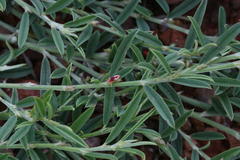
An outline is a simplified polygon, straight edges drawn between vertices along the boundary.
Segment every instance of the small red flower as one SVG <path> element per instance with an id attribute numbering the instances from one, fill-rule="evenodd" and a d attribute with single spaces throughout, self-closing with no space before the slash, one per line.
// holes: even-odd
<path id="1" fill-rule="evenodd" d="M 149 52 L 149 50 L 145 48 L 144 48 L 142 52 L 144 56 L 147 56 Z"/>
<path id="2" fill-rule="evenodd" d="M 108 77 L 110 78 L 106 81 L 109 83 L 113 83 L 119 81 L 121 77 L 120 75 L 115 75 L 111 77 Z"/>

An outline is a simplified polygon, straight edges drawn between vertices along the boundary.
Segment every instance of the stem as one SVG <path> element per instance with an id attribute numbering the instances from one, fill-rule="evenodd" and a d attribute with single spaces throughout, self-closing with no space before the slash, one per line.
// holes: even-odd
<path id="1" fill-rule="evenodd" d="M 28 148 L 32 149 L 37 148 L 42 149 L 46 149 L 46 148 L 59 150 L 72 152 L 79 153 L 83 155 L 86 151 L 80 148 L 67 146 L 63 146 L 63 144 L 57 143 L 53 144 L 49 143 L 40 143 L 38 144 L 28 144 L 27 147 Z M 21 144 L 7 145 L 3 144 L 2 146 L 0 143 L 0 149 L 25 149 L 25 146 Z"/>
<path id="2" fill-rule="evenodd" d="M 129 81 L 125 82 L 121 82 L 111 83 L 105 82 L 93 84 L 89 84 L 73 85 L 38 85 L 31 83 L 0 83 L 0 88 L 14 88 L 18 89 L 37 90 L 48 90 L 67 91 L 72 91 L 81 89 L 100 88 L 118 87 L 143 86 L 147 85 L 156 84 L 160 83 L 169 82 L 179 77 L 179 74 L 178 76 L 174 74 L 166 77 L 161 77 L 143 80 Z"/>

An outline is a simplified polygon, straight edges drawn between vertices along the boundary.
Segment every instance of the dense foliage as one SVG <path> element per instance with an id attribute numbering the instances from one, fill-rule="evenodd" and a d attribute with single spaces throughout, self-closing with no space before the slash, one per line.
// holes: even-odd
<path id="1" fill-rule="evenodd" d="M 180 160 L 186 158 L 182 148 L 185 141 L 192 149 L 191 160 L 197 160 L 201 157 L 207 160 L 231 160 L 238 159 L 240 152 L 240 147 L 230 148 L 212 158 L 203 151 L 211 145 L 211 141 L 225 139 L 228 134 L 240 141 L 240 133 L 223 124 L 214 121 L 214 117 L 222 117 L 238 123 L 240 119 L 239 109 L 240 105 L 240 74 L 239 70 L 240 62 L 240 42 L 234 38 L 240 33 L 240 23 L 230 25 L 226 24 L 226 14 L 223 7 L 219 7 L 218 34 L 214 36 L 207 36 L 200 30 L 208 0 L 185 0 L 170 10 L 167 0 L 155 0 L 158 8 L 165 13 L 162 18 L 154 17 L 152 11 L 146 8 L 140 0 L 28 0 L 0 0 L 0 10 L 5 16 L 14 17 L 15 21 L 11 23 L 0 19 L 0 26 L 7 31 L 0 34 L 0 39 L 3 46 L 0 57 L 0 98 L 2 110 L 0 116 L 3 123 L 0 129 L 0 160 L 41 160 L 50 159 L 54 160 L 105 159 L 145 159 L 145 151 L 150 148 L 155 158 L 168 157 L 174 160 Z M 152 24 L 173 29 L 185 33 L 187 37 L 183 48 L 174 45 L 164 45 L 158 37 L 151 30 Z M 182 128 L 190 119 L 195 119 L 216 129 L 215 131 L 187 132 Z M 194 88 L 201 88 L 214 93 L 208 97 L 209 101 L 201 101 L 190 96 L 182 95 L 182 90 L 190 90 L 194 93 Z M 39 96 L 28 96 L 21 99 L 19 89 L 33 90 L 41 90 Z M 36 80 L 39 74 L 39 83 L 22 83 L 13 80 L 29 77 Z M 178 19 L 183 19 L 191 25 L 188 30 L 174 23 Z M 195 13 L 192 17 L 183 15 L 195 7 Z M 198 146 L 196 140 L 209 141 L 205 146 Z M 41 61 L 41 65 L 35 65 L 36 61 Z M 35 55 L 39 60 L 31 60 Z"/>

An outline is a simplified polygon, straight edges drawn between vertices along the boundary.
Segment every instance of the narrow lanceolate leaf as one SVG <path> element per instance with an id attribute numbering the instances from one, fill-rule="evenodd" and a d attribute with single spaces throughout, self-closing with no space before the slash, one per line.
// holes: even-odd
<path id="1" fill-rule="evenodd" d="M 219 8 L 218 19 L 218 32 L 220 36 L 222 33 L 224 33 L 225 29 L 226 19 L 226 14 L 225 10 L 222 6 Z"/>
<path id="2" fill-rule="evenodd" d="M 14 128 L 16 124 L 17 120 L 16 116 L 11 116 L 13 117 L 10 117 L 0 129 L 0 142 L 2 142 L 6 140 L 6 139 L 10 134 Z"/>
<path id="3" fill-rule="evenodd" d="M 109 143 L 113 141 L 121 132 L 130 121 L 135 115 L 139 108 L 139 104 L 143 94 L 142 93 L 141 91 L 137 93 L 132 100 L 127 106 L 127 108 L 123 115 L 120 118 L 109 135 L 106 140 L 106 143 Z"/>
<path id="4" fill-rule="evenodd" d="M 84 141 L 83 139 L 73 132 L 73 130 L 69 127 L 65 125 L 63 125 L 57 122 L 51 120 L 45 119 L 44 118 L 43 122 L 49 129 L 53 131 L 59 135 L 63 137 L 70 142 L 76 143 L 77 144 L 83 147 L 87 147 L 87 145 Z"/>
<path id="5" fill-rule="evenodd" d="M 146 45 L 152 48 L 158 48 L 162 47 L 162 42 L 155 36 L 151 33 L 149 32 L 143 31 L 139 31 L 137 35 L 136 36 L 137 39 L 142 40 L 145 44 Z"/>
<path id="6" fill-rule="evenodd" d="M 170 12 L 169 17 L 170 18 L 175 18 L 180 16 L 184 14 L 196 6 L 201 0 L 184 0 L 184 1 Z"/>
<path id="7" fill-rule="evenodd" d="M 240 80 L 231 78 L 223 77 L 212 77 L 214 81 L 215 82 L 211 84 L 213 85 L 225 87 L 240 87 Z"/>
<path id="8" fill-rule="evenodd" d="M 52 5 L 48 8 L 47 7 L 46 13 L 49 14 L 54 13 L 63 9 L 69 5 L 74 1 L 72 0 L 59 0 L 57 1 Z"/>
<path id="9" fill-rule="evenodd" d="M 209 0 L 203 0 L 197 9 L 193 17 L 197 22 L 199 26 L 201 26 L 203 19 L 206 9 L 208 1 Z M 187 38 L 185 44 L 185 48 L 189 49 L 193 47 L 194 42 L 193 38 L 194 40 L 196 36 L 194 30 L 193 31 L 193 26 L 191 25 Z"/>
<path id="10" fill-rule="evenodd" d="M 144 90 L 147 96 L 150 101 L 154 106 L 158 112 L 161 117 L 165 120 L 170 127 L 175 128 L 175 124 L 174 119 L 170 110 L 167 105 L 164 101 L 163 99 L 155 90 L 148 86 L 144 86 Z"/>
<path id="11" fill-rule="evenodd" d="M 50 79 L 51 71 L 50 64 L 47 57 L 44 57 L 41 64 L 41 71 L 40 75 L 41 73 L 40 80 L 40 84 L 43 85 L 49 85 L 51 80 Z"/>
<path id="12" fill-rule="evenodd" d="M 79 115 L 79 117 L 72 123 L 71 128 L 72 128 L 74 132 L 79 132 L 80 130 L 89 119 L 92 115 L 94 111 L 95 107 L 89 107 L 86 111 Z"/>
<path id="13" fill-rule="evenodd" d="M 0 3 L 0 11 L 3 12 L 6 8 L 6 0 L 1 0 Z"/>
<path id="14" fill-rule="evenodd" d="M 66 74 L 66 69 L 64 68 L 59 68 L 55 70 L 51 73 L 51 76 L 50 74 L 51 79 L 56 79 L 64 77 Z"/>
<path id="15" fill-rule="evenodd" d="M 198 23 L 195 19 L 189 16 L 188 17 L 191 22 L 191 24 L 196 35 L 199 41 L 202 46 L 206 44 L 206 41 L 204 36 Z"/>
<path id="16" fill-rule="evenodd" d="M 41 117 L 43 117 L 45 114 L 45 107 L 46 107 L 44 102 L 41 98 L 37 97 L 34 98 L 35 102 L 35 106 L 37 114 Z"/>
<path id="17" fill-rule="evenodd" d="M 178 78 L 174 80 L 171 82 L 175 82 L 174 83 L 190 87 L 199 88 L 208 88 L 210 89 L 211 87 L 209 83 L 205 81 L 193 79 L 183 78 Z"/>
<path id="18" fill-rule="evenodd" d="M 82 31 L 76 43 L 77 46 L 79 46 L 88 40 L 89 40 L 90 36 L 91 37 L 93 29 L 92 25 L 89 25 L 87 28 Z"/>
<path id="19" fill-rule="evenodd" d="M 44 57 L 42 61 L 41 67 L 40 78 L 40 84 L 43 85 L 49 85 L 51 84 L 51 80 L 50 76 L 51 74 L 51 70 L 49 62 L 47 58 L 48 57 Z M 41 91 L 41 94 L 45 93 L 43 92 L 45 91 Z"/>
<path id="20" fill-rule="evenodd" d="M 108 24 L 112 27 L 117 31 L 122 34 L 125 34 L 125 32 L 121 27 L 119 24 L 114 21 L 111 20 L 111 18 L 104 14 L 100 13 L 96 14 L 96 16 Z"/>
<path id="21" fill-rule="evenodd" d="M 17 129 L 15 133 L 10 137 L 7 143 L 9 145 L 15 144 L 15 143 L 25 136 L 26 136 L 26 135 L 29 131 L 31 127 L 32 126 L 27 126 L 25 127 L 24 127 Z"/>
<path id="22" fill-rule="evenodd" d="M 116 150 L 119 151 L 128 153 L 141 157 L 141 160 L 145 160 L 146 158 L 144 152 L 141 151 L 137 149 L 131 148 L 121 148 Z"/>
<path id="23" fill-rule="evenodd" d="M 119 159 L 115 156 L 111 154 L 102 153 L 96 152 L 89 152 L 84 154 L 86 155 L 86 156 L 99 159 L 104 159 L 113 160 L 117 160 Z"/>
<path id="24" fill-rule="evenodd" d="M 96 16 L 94 15 L 86 15 L 88 16 L 81 17 L 75 20 L 69 22 L 63 25 L 66 27 L 78 27 L 82 25 L 88 24 L 95 19 L 96 19 Z"/>
<path id="25" fill-rule="evenodd" d="M 12 102 L 11 100 L 12 104 L 16 105 L 17 104 L 19 100 L 18 93 L 17 89 L 12 89 L 12 97 L 11 98 Z"/>
<path id="26" fill-rule="evenodd" d="M 186 112 L 179 117 L 176 121 L 175 125 L 175 129 L 169 127 L 164 130 L 163 131 L 161 134 L 162 138 L 165 138 L 169 136 L 178 129 L 180 129 L 186 122 L 191 115 L 192 115 L 193 111 L 193 110 Z"/>
<path id="27" fill-rule="evenodd" d="M 208 141 L 209 140 L 221 140 L 225 139 L 225 136 L 221 133 L 215 132 L 205 131 L 203 132 L 198 132 L 191 134 L 191 136 L 193 139 L 200 140 Z"/>
<path id="28" fill-rule="evenodd" d="M 109 72 L 110 72 L 110 76 L 114 75 L 117 72 L 121 65 L 127 53 L 127 52 L 131 45 L 133 40 L 135 37 L 138 31 L 136 30 L 134 31 L 133 31 L 127 36 L 123 39 L 121 43 L 117 49 L 114 59 L 112 63 L 111 68 Z"/>
<path id="29" fill-rule="evenodd" d="M 140 0 L 131 0 L 130 2 L 124 9 L 117 18 L 116 21 L 120 24 L 124 23 L 128 18 L 134 11 L 136 7 Z"/>
<path id="30" fill-rule="evenodd" d="M 29 30 L 29 16 L 28 12 L 25 12 L 22 17 L 21 19 L 19 31 L 18 36 L 18 45 L 21 49 L 23 47 L 27 39 Z"/>
<path id="31" fill-rule="evenodd" d="M 52 28 L 51 31 L 52 36 L 55 44 L 60 54 L 63 55 L 64 53 L 64 43 L 62 39 L 61 34 L 58 32 L 60 31 L 58 31 L 54 28 Z"/>
<path id="32" fill-rule="evenodd" d="M 132 52 L 134 53 L 137 58 L 138 62 L 140 62 L 145 61 L 143 55 L 141 51 L 136 45 L 132 45 L 131 48 Z"/>
<path id="33" fill-rule="evenodd" d="M 31 159 L 32 160 L 40 160 L 40 159 L 37 153 L 32 149 L 30 149 L 29 152 L 28 152 Z"/>
<path id="34" fill-rule="evenodd" d="M 230 120 L 233 120 L 234 117 L 233 110 L 229 97 L 225 94 L 223 94 L 219 96 L 219 100 L 222 105 L 223 108 L 227 115 Z"/>
<path id="35" fill-rule="evenodd" d="M 166 72 L 167 73 L 171 73 L 171 69 L 169 65 L 163 55 L 163 54 L 155 50 L 150 49 L 152 50 L 151 51 L 158 60 Z"/>
<path id="36" fill-rule="evenodd" d="M 227 160 L 232 158 L 240 154 L 240 147 L 235 147 L 233 148 L 232 148 L 221 153 L 212 158 L 211 160 L 225 160 L 226 159 Z"/>
<path id="37" fill-rule="evenodd" d="M 166 0 L 155 0 L 163 10 L 167 15 L 169 12 L 169 6 Z"/>
<path id="38" fill-rule="evenodd" d="M 205 53 L 200 61 L 200 63 L 205 63 L 213 58 L 218 55 L 220 51 L 224 49 L 230 42 L 234 40 L 234 39 L 240 32 L 240 23 L 237 23 L 235 24 L 226 30 L 218 39 L 216 43 L 217 43 L 217 46 L 210 49 Z"/>
<path id="39" fill-rule="evenodd" d="M 38 12 L 40 14 L 42 14 L 44 7 L 43 9 L 43 5 L 41 1 L 37 0 L 31 0 L 31 1 Z"/>
<path id="40" fill-rule="evenodd" d="M 113 87 L 109 88 L 106 88 L 105 90 L 104 101 L 103 116 L 103 124 L 106 125 L 107 125 L 112 116 L 112 112 L 114 103 L 114 100 L 115 88 L 111 88 Z"/>
<path id="41" fill-rule="evenodd" d="M 123 140 L 127 139 L 130 135 L 134 133 L 134 131 L 142 125 L 148 118 L 152 116 L 155 111 L 155 109 L 153 109 L 143 115 L 136 123 L 137 124 L 133 124 L 135 125 L 129 129 L 127 133 L 123 136 L 121 140 Z"/>

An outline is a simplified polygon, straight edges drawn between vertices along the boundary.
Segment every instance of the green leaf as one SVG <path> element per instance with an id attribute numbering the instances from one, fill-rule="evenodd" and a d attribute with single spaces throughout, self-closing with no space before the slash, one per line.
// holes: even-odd
<path id="1" fill-rule="evenodd" d="M 29 16 L 28 12 L 25 12 L 22 16 L 20 23 L 19 33 L 18 34 L 18 45 L 21 49 L 23 47 L 27 39 L 29 30 Z"/>
<path id="2" fill-rule="evenodd" d="M 76 43 L 77 46 L 80 46 L 81 45 L 88 40 L 89 40 L 89 39 L 92 35 L 93 28 L 92 25 L 90 25 L 85 29 L 83 30 L 78 39 Z"/>
<path id="3" fill-rule="evenodd" d="M 180 105 L 177 108 L 177 110 L 181 115 L 184 114 L 185 110 L 184 112 L 184 107 L 180 98 L 178 94 L 175 90 L 170 84 L 166 83 L 162 83 L 158 84 L 158 87 L 162 92 L 168 99 L 173 101 L 177 103 L 178 104 Z"/>
<path id="4" fill-rule="evenodd" d="M 121 27 L 119 24 L 112 20 L 111 19 L 111 18 L 104 14 L 100 13 L 96 14 L 96 16 L 108 24 L 121 34 L 125 34 L 125 32 Z"/>
<path id="5" fill-rule="evenodd" d="M 22 108 L 33 106 L 35 104 L 34 97 L 30 96 L 28 97 L 27 97 L 19 101 L 18 102 L 16 105 L 17 107 Z"/>
<path id="6" fill-rule="evenodd" d="M 15 116 L 11 116 L 0 129 L 0 142 L 2 142 L 6 140 L 6 139 L 10 134 L 14 128 L 16 124 L 17 120 L 17 117 Z"/>
<path id="7" fill-rule="evenodd" d="M 230 100 L 232 104 L 239 108 L 240 108 L 240 98 L 236 97 L 231 97 Z"/>
<path id="8" fill-rule="evenodd" d="M 109 70 L 110 76 L 112 76 L 117 72 L 121 65 L 127 53 L 127 52 L 131 45 L 133 40 L 135 37 L 138 31 L 139 30 L 137 30 L 130 32 L 128 36 L 124 37 L 124 38 L 117 49 L 115 56 L 112 63 L 110 71 Z"/>
<path id="9" fill-rule="evenodd" d="M 110 87 L 112 88 L 107 88 L 105 89 L 104 100 L 103 116 L 103 124 L 106 126 L 111 118 L 112 116 L 112 111 L 114 106 L 115 88 Z"/>
<path id="10" fill-rule="evenodd" d="M 117 18 L 116 21 L 117 22 L 120 24 L 124 23 L 128 18 L 134 11 L 136 7 L 140 0 L 131 0 L 128 4 L 120 14 Z"/>
<path id="11" fill-rule="evenodd" d="M 124 113 L 117 122 L 113 129 L 107 138 L 105 142 L 105 143 L 109 143 L 113 141 L 121 132 L 126 126 L 135 115 L 139 108 L 139 104 L 141 100 L 143 93 L 140 91 L 139 91 L 128 104 L 127 107 L 126 111 Z"/>
<path id="12" fill-rule="evenodd" d="M 50 74 L 51 76 L 51 70 L 49 62 L 47 57 L 44 57 L 41 64 L 40 80 L 40 84 L 43 85 L 50 85 L 51 83 Z M 45 91 L 41 91 L 41 94 L 45 93 L 43 92 Z"/>
<path id="13" fill-rule="evenodd" d="M 64 53 L 64 43 L 62 39 L 61 34 L 58 32 L 60 31 L 58 31 L 54 28 L 51 29 L 51 34 L 53 38 L 55 44 L 60 54 L 63 55 Z"/>
<path id="14" fill-rule="evenodd" d="M 153 14 L 152 11 L 138 4 L 136 8 L 135 7 L 136 12 L 140 14 L 140 15 L 147 16 L 147 17 L 152 15 Z M 139 15 L 139 17 L 140 17 L 140 16 Z"/>
<path id="15" fill-rule="evenodd" d="M 100 33 L 99 31 L 95 31 L 91 36 L 89 40 L 88 41 L 86 49 L 87 56 L 89 57 L 93 56 L 93 55 L 95 52 L 97 50 L 100 38 Z"/>
<path id="16" fill-rule="evenodd" d="M 30 148 L 29 153 L 31 160 L 40 160 L 40 159 L 37 153 L 32 149 L 31 150 Z"/>
<path id="17" fill-rule="evenodd" d="M 17 125 L 15 129 L 22 128 L 23 127 L 30 126 L 34 124 L 34 122 L 30 121 L 25 121 Z"/>
<path id="18" fill-rule="evenodd" d="M 223 77 L 212 77 L 213 81 L 214 79 L 214 83 L 212 83 L 212 85 L 226 87 L 240 87 L 240 80 L 231 78 Z"/>
<path id="19" fill-rule="evenodd" d="M 175 124 L 174 119 L 170 110 L 166 103 L 165 103 L 163 99 L 155 90 L 148 86 L 144 86 L 144 90 L 147 96 L 150 101 L 154 106 L 158 112 L 161 117 L 165 120 L 170 127 L 175 128 Z"/>
<path id="20" fill-rule="evenodd" d="M 32 69 L 28 66 L 23 65 L 20 67 L 16 67 L 18 68 L 13 67 L 13 69 L 4 71 L 1 72 L 0 77 L 1 78 L 5 78 L 3 79 L 8 78 L 13 79 L 17 78 L 21 78 L 26 76 L 32 73 Z"/>
<path id="21" fill-rule="evenodd" d="M 193 111 L 193 110 L 189 111 L 186 112 L 178 118 L 177 119 L 175 122 L 175 128 L 173 128 L 169 127 L 164 130 L 163 131 L 161 134 L 162 138 L 165 138 L 169 136 L 174 132 L 182 127 L 186 122 L 191 115 L 192 115 Z"/>
<path id="22" fill-rule="evenodd" d="M 221 133 L 215 132 L 206 131 L 202 132 L 198 132 L 191 134 L 191 136 L 193 139 L 206 141 L 213 140 L 221 140 L 225 139 L 225 136 Z"/>
<path id="23" fill-rule="evenodd" d="M 54 13 L 63 9 L 69 5 L 74 1 L 72 0 L 57 0 L 57 2 L 56 2 L 48 8 L 47 7 L 46 14 L 50 14 Z"/>
<path id="24" fill-rule="evenodd" d="M 214 82 L 214 80 L 209 76 L 202 74 L 188 73 L 183 73 L 185 74 L 181 75 L 181 78 L 194 79 L 198 80 L 202 80 L 212 82 Z"/>
<path id="25" fill-rule="evenodd" d="M 122 138 L 121 140 L 125 140 L 126 139 L 133 133 L 134 133 L 134 131 L 138 128 L 150 117 L 154 114 L 155 110 L 153 109 L 143 115 L 134 125 L 134 126 L 131 127 L 128 131 Z"/>
<path id="26" fill-rule="evenodd" d="M 144 152 L 141 151 L 137 149 L 131 148 L 121 148 L 116 150 L 119 151 L 128 153 L 141 157 L 141 160 L 145 160 L 146 158 Z"/>
<path id="27" fill-rule="evenodd" d="M 225 30 L 226 18 L 226 13 L 224 7 L 221 6 L 219 9 L 218 16 L 218 31 L 219 35 L 223 34 Z"/>
<path id="28" fill-rule="evenodd" d="M 210 49 L 205 53 L 200 61 L 200 63 L 205 63 L 213 58 L 219 54 L 219 52 L 223 50 L 230 42 L 234 40 L 234 39 L 240 32 L 240 23 L 237 23 L 233 25 L 229 28 L 219 37 L 217 41 L 216 40 L 217 46 L 215 47 L 213 47 Z"/>
<path id="29" fill-rule="evenodd" d="M 6 8 L 6 0 L 1 0 L 0 3 L 0 11 L 3 12 Z"/>
<path id="30" fill-rule="evenodd" d="M 136 21 L 138 29 L 144 31 L 149 31 L 150 29 L 150 28 L 148 24 L 142 17 L 138 17 L 137 19 L 136 17 Z"/>
<path id="31" fill-rule="evenodd" d="M 184 0 L 183 2 L 171 11 L 168 17 L 170 18 L 174 18 L 182 16 L 184 14 L 196 6 L 201 0 Z"/>
<path id="32" fill-rule="evenodd" d="M 166 0 L 155 0 L 163 10 L 167 15 L 169 12 L 169 6 Z"/>
<path id="33" fill-rule="evenodd" d="M 210 89 L 212 87 L 205 81 L 193 79 L 182 78 L 178 78 L 176 79 L 175 79 L 171 82 L 175 82 L 174 83 L 190 87 L 199 88 L 206 88 Z"/>
<path id="34" fill-rule="evenodd" d="M 85 154 L 86 156 L 95 158 L 100 159 L 106 159 L 113 160 L 117 160 L 119 159 L 115 156 L 110 154 L 102 153 L 94 152 L 90 152 Z"/>
<path id="35" fill-rule="evenodd" d="M 199 41 L 202 46 L 206 44 L 206 41 L 204 36 L 202 32 L 201 33 L 201 29 L 197 21 L 193 18 L 189 16 L 188 17 L 191 22 L 191 26 L 192 26 L 195 33 L 198 38 Z"/>
<path id="36" fill-rule="evenodd" d="M 159 52 L 155 50 L 151 49 L 151 51 L 158 60 L 166 72 L 166 73 L 170 74 L 172 72 L 170 67 L 165 58 L 162 54 L 162 53 Z"/>
<path id="37" fill-rule="evenodd" d="M 233 148 L 232 148 L 221 153 L 213 157 L 211 160 L 227 160 L 232 158 L 240 154 L 240 147 L 235 147 Z"/>
<path id="38" fill-rule="evenodd" d="M 43 8 L 44 10 L 42 2 L 38 0 L 31 0 L 32 3 L 40 15 L 43 13 Z"/>
<path id="39" fill-rule="evenodd" d="M 203 0 L 200 4 L 195 13 L 193 17 L 195 19 L 199 26 L 201 26 L 203 19 L 206 9 L 208 2 L 208 0 Z M 196 36 L 194 30 L 193 25 L 191 25 L 185 44 L 185 48 L 187 49 L 191 49 L 192 48 L 194 44 L 194 40 Z"/>
<path id="40" fill-rule="evenodd" d="M 26 136 L 29 131 L 31 127 L 32 126 L 25 126 L 27 127 L 22 127 L 16 130 L 14 133 L 9 139 L 7 143 L 9 145 L 13 145 L 14 144 L 25 136 Z"/>
<path id="41" fill-rule="evenodd" d="M 96 16 L 94 15 L 86 15 L 88 16 L 84 16 L 76 19 L 72 21 L 68 22 L 64 24 L 64 27 L 79 27 L 79 26 L 88 24 L 94 20 L 95 18 L 96 20 Z"/>
<path id="42" fill-rule="evenodd" d="M 168 151 L 169 149 L 170 155 L 172 158 L 170 159 L 179 160 L 183 160 L 182 156 L 181 158 L 180 156 L 176 150 L 173 146 L 169 144 Z"/>
<path id="43" fill-rule="evenodd" d="M 230 120 L 233 120 L 234 117 L 233 110 L 229 97 L 225 94 L 223 94 L 219 96 L 219 100 L 222 105 L 223 108 L 227 115 Z"/>
<path id="44" fill-rule="evenodd" d="M 137 35 L 136 36 L 137 39 L 142 40 L 145 44 L 146 42 L 146 45 L 152 48 L 154 48 L 158 49 L 162 47 L 162 43 L 156 36 L 152 35 L 152 33 L 144 31 L 139 31 Z"/>
<path id="45" fill-rule="evenodd" d="M 63 125 L 57 122 L 51 120 L 45 119 L 44 118 L 43 122 L 49 129 L 53 131 L 59 135 L 63 137 L 70 142 L 76 143 L 77 144 L 83 147 L 87 147 L 87 145 L 84 141 L 83 139 L 73 132 L 73 130 L 69 127 L 65 125 Z"/>
<path id="46" fill-rule="evenodd" d="M 72 123 L 71 127 L 73 130 L 73 131 L 77 133 L 85 124 L 90 118 L 92 115 L 95 109 L 95 107 L 89 107 L 85 112 L 81 113 L 77 119 Z"/>
<path id="47" fill-rule="evenodd" d="M 62 78 L 64 77 L 66 73 L 66 69 L 64 68 L 59 68 L 55 70 L 51 73 L 51 76 L 50 74 L 51 79 L 55 79 Z"/>
<path id="48" fill-rule="evenodd" d="M 46 108 L 45 109 L 45 104 L 43 100 L 44 99 L 38 98 L 40 97 L 36 97 L 34 98 L 35 102 L 35 108 L 37 112 L 37 113 L 40 117 L 41 118 L 45 116 Z"/>
<path id="49" fill-rule="evenodd" d="M 132 52 L 134 53 L 138 60 L 138 62 L 140 62 L 145 61 L 142 53 L 138 47 L 136 45 L 132 45 L 131 48 Z"/>
<path id="50" fill-rule="evenodd" d="M 19 100 L 18 93 L 17 89 L 12 89 L 12 94 L 11 101 L 12 99 L 11 103 L 15 105 Z"/>

